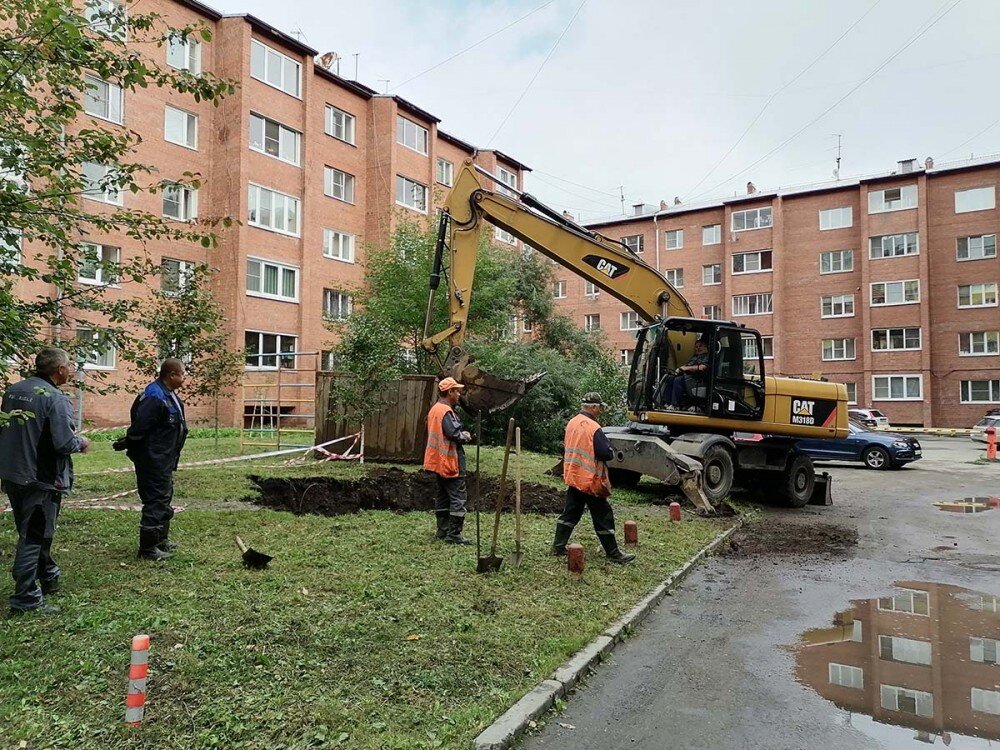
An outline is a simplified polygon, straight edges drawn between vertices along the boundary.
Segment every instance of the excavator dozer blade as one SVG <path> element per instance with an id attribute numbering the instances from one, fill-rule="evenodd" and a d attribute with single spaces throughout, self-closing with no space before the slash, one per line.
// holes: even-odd
<path id="1" fill-rule="evenodd" d="M 452 376 L 465 386 L 461 398 L 462 407 L 472 414 L 489 414 L 501 411 L 513 405 L 523 397 L 546 373 L 536 373 L 525 380 L 509 380 L 496 377 L 480 369 L 475 364 L 468 364 L 461 368 L 455 368 L 459 371 Z"/>

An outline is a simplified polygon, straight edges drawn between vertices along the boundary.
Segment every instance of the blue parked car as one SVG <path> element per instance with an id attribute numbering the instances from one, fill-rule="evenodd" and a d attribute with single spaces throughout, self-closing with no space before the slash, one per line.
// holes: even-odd
<path id="1" fill-rule="evenodd" d="M 849 436 L 844 440 L 830 439 L 810 439 L 798 441 L 796 447 L 802 452 L 817 460 L 858 461 L 864 463 L 867 468 L 878 469 L 900 468 L 907 463 L 920 459 L 922 454 L 920 443 L 914 438 L 890 433 L 871 431 L 853 420 L 849 420 Z"/>

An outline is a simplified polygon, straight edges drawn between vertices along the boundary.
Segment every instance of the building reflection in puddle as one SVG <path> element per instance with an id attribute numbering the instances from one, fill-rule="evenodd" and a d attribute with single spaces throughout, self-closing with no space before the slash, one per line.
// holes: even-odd
<path id="1" fill-rule="evenodd" d="M 835 614 L 832 626 L 806 631 L 794 650 L 796 679 L 848 713 L 844 721 L 888 747 L 914 747 L 914 741 L 958 748 L 996 748 L 1000 737 L 1000 597 L 948 585 L 922 582 L 901 582 L 885 597 L 854 601 L 849 609 Z"/>

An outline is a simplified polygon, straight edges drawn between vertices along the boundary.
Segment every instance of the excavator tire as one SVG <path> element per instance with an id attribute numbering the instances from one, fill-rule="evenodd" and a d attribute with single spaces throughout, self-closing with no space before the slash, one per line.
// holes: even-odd
<path id="1" fill-rule="evenodd" d="M 804 507 L 809 501 L 812 495 L 815 482 L 815 471 L 811 458 L 801 453 L 794 453 L 789 461 L 787 470 L 781 478 L 777 487 L 779 495 L 784 505 L 795 508 Z"/>
<path id="2" fill-rule="evenodd" d="M 734 481 L 734 462 L 732 454 L 724 445 L 717 444 L 710 447 L 702 458 L 702 482 L 703 492 L 713 506 L 718 504 L 728 496 Z"/>
<path id="3" fill-rule="evenodd" d="M 612 487 L 617 488 L 632 488 L 638 485 L 643 475 L 639 472 L 617 468 L 609 468 L 609 477 Z"/>

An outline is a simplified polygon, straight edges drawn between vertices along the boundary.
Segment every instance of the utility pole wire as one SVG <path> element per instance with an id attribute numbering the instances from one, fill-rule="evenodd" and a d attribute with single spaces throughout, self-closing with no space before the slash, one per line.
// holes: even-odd
<path id="1" fill-rule="evenodd" d="M 420 77 L 444 65 L 458 57 L 475 48 L 552 4 L 556 0 L 548 0 L 548 1 L 508 24 L 471 45 L 457 52 L 445 59 L 407 79 L 392 89 L 394 91 Z"/>
<path id="2" fill-rule="evenodd" d="M 835 40 L 795 76 L 771 94 L 757 113 L 734 143 L 726 152 L 686 194 L 690 195 L 713 174 L 718 167 L 727 159 L 740 144 L 763 115 L 773 100 L 803 76 L 833 49 L 880 4 L 882 0 L 877 0 L 858 18 Z"/>
<path id="3" fill-rule="evenodd" d="M 596 189 L 589 186 L 566 179 L 539 169 L 533 169 L 532 174 L 542 174 L 559 181 L 603 195 L 617 199 L 619 197 L 618 193 L 612 193 Z"/>
<path id="4" fill-rule="evenodd" d="M 867 76 L 830 106 L 773 149 L 746 167 L 732 175 L 725 180 L 702 192 L 689 200 L 696 200 L 720 188 L 768 159 L 814 124 L 824 117 L 859 89 L 869 80 L 912 45 L 956 7 L 963 0 L 947 0 L 910 40 L 887 58 Z"/>
<path id="5" fill-rule="evenodd" d="M 941 157 L 946 156 L 962 148 L 975 140 L 993 128 L 1000 124 L 1000 119 L 997 119 L 961 144 L 941 154 Z"/>
<path id="6" fill-rule="evenodd" d="M 576 11 L 571 18 L 528 83 L 520 95 L 487 142 L 487 146 L 491 145 L 525 96 L 560 43 L 585 5 L 588 0 L 582 0 Z"/>

